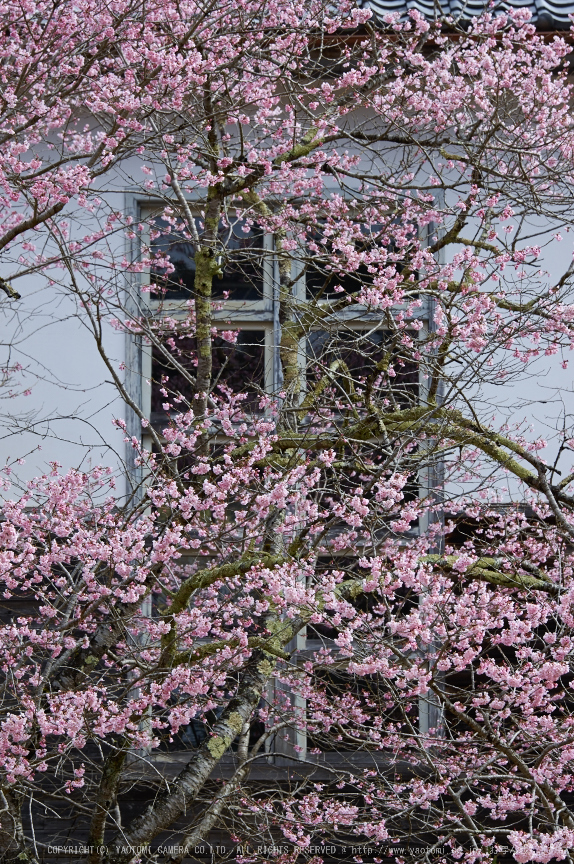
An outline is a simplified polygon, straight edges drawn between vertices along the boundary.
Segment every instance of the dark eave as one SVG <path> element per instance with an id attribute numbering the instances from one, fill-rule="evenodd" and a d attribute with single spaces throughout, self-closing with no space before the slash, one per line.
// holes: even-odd
<path id="1" fill-rule="evenodd" d="M 416 9 L 429 20 L 450 16 L 462 24 L 483 12 L 490 5 L 478 0 L 443 0 L 435 2 L 431 0 L 365 0 L 363 5 L 371 8 L 376 17 L 380 20 L 388 13 L 403 13 L 407 10 Z M 530 10 L 537 28 L 542 31 L 559 31 L 568 30 L 571 25 L 570 15 L 574 15 L 574 0 L 524 0 L 505 0 L 505 2 L 498 2 L 488 9 L 495 14 L 513 8 L 526 8 Z"/>

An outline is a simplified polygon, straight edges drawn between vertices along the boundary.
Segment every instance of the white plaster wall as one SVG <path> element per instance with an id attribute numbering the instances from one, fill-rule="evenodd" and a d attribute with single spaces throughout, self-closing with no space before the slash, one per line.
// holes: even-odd
<path id="1" fill-rule="evenodd" d="M 50 285 L 46 276 L 37 275 L 16 281 L 15 286 L 23 296 L 21 301 L 0 300 L 0 362 L 20 362 L 25 368 L 22 385 L 31 389 L 31 396 L 2 400 L 5 389 L 0 391 L 0 466 L 12 463 L 15 477 L 23 484 L 33 477 L 46 472 L 53 461 L 59 462 L 64 470 L 98 464 L 109 465 L 118 476 L 118 494 L 124 494 L 125 459 L 126 453 L 123 433 L 114 428 L 112 419 L 126 416 L 126 407 L 118 395 L 89 331 L 84 325 L 84 314 L 67 290 L 65 277 L 59 285 Z M 553 458 L 556 425 L 561 425 L 563 416 L 574 410 L 574 357 L 568 369 L 561 369 L 562 355 L 542 357 L 510 382 L 499 385 L 485 384 L 474 396 L 479 413 L 495 425 L 521 423 L 534 427 L 527 437 L 548 439 L 550 445 L 543 453 L 548 460 Z M 102 196 L 111 207 L 124 212 L 128 199 L 132 206 L 138 195 L 126 195 L 125 191 L 144 180 L 137 160 L 132 160 L 106 180 Z M 559 277 L 572 261 L 574 234 L 565 234 L 562 242 L 551 241 L 544 250 L 543 267 L 549 271 L 550 279 Z M 117 370 L 126 359 L 126 338 L 107 324 L 103 329 L 106 348 Z M 9 257 L 0 257 L 0 273 L 7 277 L 17 271 L 18 248 L 13 248 Z M 126 252 L 124 235 L 120 232 L 114 242 L 118 253 Z M 508 495 L 515 494 L 515 486 L 510 485 Z M 89 230 L 89 224 L 85 220 L 81 230 Z M 20 458 L 26 458 L 23 465 L 14 464 Z"/>
<path id="2" fill-rule="evenodd" d="M 9 389 L 0 389 L 0 466 L 12 465 L 12 496 L 32 478 L 51 470 L 50 463 L 57 461 L 65 470 L 98 465 L 110 466 L 118 477 L 117 492 L 123 496 L 125 487 L 124 474 L 125 446 L 123 433 L 113 427 L 113 418 L 125 417 L 125 407 L 98 352 L 93 336 L 86 324 L 85 313 L 69 290 L 69 278 L 60 270 L 56 275 L 60 284 L 50 284 L 49 275 L 36 274 L 15 280 L 13 284 L 23 297 L 15 302 L 4 297 L 0 303 L 0 356 L 2 365 L 19 362 L 25 369 L 15 380 L 17 390 L 31 389 L 30 395 L 2 399 Z M 125 336 L 106 322 L 102 328 L 105 347 L 117 370 L 125 359 Z M 16 247 L 0 259 L 0 273 L 7 278 L 18 271 L 17 259 L 20 250 Z M 107 204 L 123 211 L 125 196 L 120 190 L 107 196 Z M 124 252 L 125 238 L 121 232 L 113 240 L 117 251 Z M 97 220 L 90 224 L 84 216 L 81 231 L 96 230 Z M 16 464 L 23 457 L 25 464 Z"/>
<path id="3" fill-rule="evenodd" d="M 493 358 L 495 362 L 518 371 L 505 382 L 488 381 L 475 390 L 466 390 L 465 395 L 471 400 L 477 415 L 494 429 L 498 429 L 506 422 L 514 435 L 518 425 L 527 441 L 546 440 L 549 445 L 536 453 L 552 466 L 557 455 L 562 430 L 566 427 L 574 436 L 574 353 L 567 348 L 550 357 L 543 354 L 522 367 L 507 354 L 501 351 Z M 560 230 L 563 240 L 557 241 L 553 236 L 561 227 L 546 221 L 532 224 L 533 235 L 526 245 L 542 245 L 542 257 L 537 261 L 543 277 L 548 286 L 555 284 L 572 263 L 574 251 L 574 231 Z M 498 471 L 498 476 L 489 480 L 489 491 L 496 491 L 503 501 L 522 501 L 524 491 L 511 475 L 502 476 Z M 475 487 L 474 483 L 447 485 L 446 496 L 467 493 Z M 570 453 L 562 453 L 559 465 L 563 477 L 572 470 L 574 459 Z M 474 236 L 470 230 L 466 236 Z M 562 367 L 565 360 L 568 368 Z M 449 255 L 455 254 L 451 248 Z"/>

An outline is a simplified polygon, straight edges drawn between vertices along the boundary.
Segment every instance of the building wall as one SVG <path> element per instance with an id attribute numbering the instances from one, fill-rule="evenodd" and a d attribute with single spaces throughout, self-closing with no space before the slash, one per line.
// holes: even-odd
<path id="1" fill-rule="evenodd" d="M 50 462 L 58 462 L 65 471 L 72 468 L 84 470 L 91 465 L 101 464 L 112 468 L 119 478 L 118 491 L 124 495 L 125 446 L 123 433 L 113 426 L 113 419 L 125 416 L 125 406 L 110 381 L 110 376 L 100 356 L 92 334 L 86 324 L 86 313 L 71 291 L 69 274 L 62 270 L 53 270 L 43 274 L 32 274 L 13 282 L 22 297 L 14 302 L 3 295 L 0 304 L 0 362 L 2 367 L 18 363 L 23 367 L 0 392 L 0 466 L 12 465 L 13 494 L 32 478 L 51 470 Z M 102 328 L 103 345 L 118 370 L 125 361 L 125 336 L 105 321 Z M 9 277 L 20 268 L 17 261 L 22 249 L 14 246 L 2 261 L 2 276 Z M 71 230 L 83 233 L 97 231 L 98 221 L 75 223 L 75 214 L 72 208 L 69 215 Z M 123 210 L 125 197 L 122 193 L 108 196 L 107 206 Z M 123 234 L 118 234 L 111 240 L 117 250 L 124 250 L 125 240 Z M 24 465 L 15 461 L 23 458 Z"/>

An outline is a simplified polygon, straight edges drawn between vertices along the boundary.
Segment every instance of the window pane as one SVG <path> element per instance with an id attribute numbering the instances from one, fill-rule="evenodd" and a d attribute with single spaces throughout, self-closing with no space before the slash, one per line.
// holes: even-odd
<path id="1" fill-rule="evenodd" d="M 242 405 L 257 407 L 264 384 L 264 331 L 250 330 L 241 330 L 238 334 L 236 344 L 231 343 L 218 336 L 213 339 L 213 381 L 228 387 L 236 393 L 247 393 L 247 398 Z M 173 401 L 173 396 L 182 396 L 184 401 L 180 404 L 184 411 L 186 402 L 191 402 L 193 398 L 193 387 L 187 379 L 159 349 L 154 348 L 152 356 L 152 413 L 166 415 L 162 406 L 166 401 L 166 397 L 159 392 L 162 387 L 169 392 L 168 401 Z M 189 372 L 191 376 L 195 378 L 197 364 L 196 338 L 187 336 L 175 340 L 170 352 L 179 365 Z M 162 378 L 168 379 L 162 384 Z"/>
<path id="2" fill-rule="evenodd" d="M 324 711 L 315 711 L 313 700 L 307 703 L 307 721 L 308 725 L 307 746 L 310 753 L 349 752 L 379 750 L 377 746 L 373 747 L 373 741 L 378 741 L 390 725 L 396 735 L 418 724 L 419 699 L 416 695 L 398 704 L 394 692 L 382 676 L 372 675 L 360 676 L 347 673 L 340 668 L 315 667 L 312 678 L 312 687 L 325 695 L 327 701 L 344 708 L 343 721 L 339 717 L 334 723 L 332 717 Z M 360 718 L 359 722 L 354 721 L 350 718 Z"/>
<path id="3" fill-rule="evenodd" d="M 227 258 L 223 271 L 223 278 L 215 280 L 213 284 L 213 296 L 221 296 L 228 291 L 230 299 L 241 300 L 256 300 L 261 299 L 263 292 L 262 252 L 263 246 L 263 232 L 255 226 L 250 227 L 249 231 L 245 231 L 245 222 L 241 220 L 227 226 L 220 222 L 219 236 L 222 247 L 227 250 Z"/>
<path id="4" fill-rule="evenodd" d="M 371 265 L 363 264 L 351 272 L 347 272 L 345 256 L 334 251 L 333 236 L 325 237 L 319 228 L 308 232 L 308 250 L 310 258 L 306 268 L 306 283 L 308 294 L 323 299 L 331 299 L 342 293 L 353 293 L 359 291 L 363 285 L 371 285 L 376 272 L 370 272 Z M 360 226 L 363 237 L 355 241 L 355 248 L 359 253 L 378 248 L 387 248 L 390 258 L 385 266 L 395 267 L 399 274 L 404 268 L 404 261 L 394 260 L 396 248 L 391 238 L 385 235 L 382 225 L 374 224 L 370 226 Z M 333 265 L 337 261 L 342 270 L 333 272 Z M 377 270 L 380 265 L 372 265 Z"/>
<path id="5" fill-rule="evenodd" d="M 228 223 L 221 220 L 218 234 L 218 251 L 223 257 L 223 276 L 213 280 L 213 297 L 222 297 L 226 294 L 233 300 L 259 300 L 263 293 L 263 270 L 262 266 L 263 232 L 255 226 L 247 227 L 243 219 Z M 152 254 L 168 255 L 175 270 L 169 274 L 163 267 L 151 267 L 151 280 L 166 290 L 166 299 L 187 299 L 194 296 L 195 262 L 195 248 L 193 242 L 180 231 L 176 231 L 165 219 L 157 218 L 152 221 L 156 229 L 162 233 L 151 241 Z M 196 227 L 201 240 L 203 228 L 201 220 L 196 218 Z"/>
<path id="6" fill-rule="evenodd" d="M 409 357 L 402 358 L 399 351 L 392 352 L 389 362 L 389 369 L 391 373 L 380 376 L 375 375 L 377 364 L 381 362 L 389 350 L 389 336 L 383 331 L 368 333 L 348 331 L 332 333 L 319 330 L 310 334 L 307 344 L 308 366 L 308 379 L 311 387 L 324 376 L 334 362 L 338 360 L 345 364 L 347 370 L 342 366 L 330 373 L 334 380 L 343 383 L 345 378 L 351 379 L 354 385 L 363 385 L 374 375 L 380 379 L 377 383 L 378 394 L 385 396 L 380 390 L 390 389 L 395 400 L 403 407 L 418 401 L 419 380 L 417 364 Z"/>

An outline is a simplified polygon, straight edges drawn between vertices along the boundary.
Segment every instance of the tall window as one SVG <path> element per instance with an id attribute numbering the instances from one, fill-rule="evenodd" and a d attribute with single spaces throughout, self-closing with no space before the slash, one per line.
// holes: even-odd
<path id="1" fill-rule="evenodd" d="M 213 296 L 217 298 L 227 298 L 233 301 L 261 301 L 264 296 L 264 266 L 263 262 L 264 238 L 262 231 L 255 226 L 247 226 L 244 220 L 227 221 L 221 220 L 219 225 L 218 244 L 224 252 L 221 257 L 221 277 L 213 281 Z M 173 272 L 162 266 L 152 268 L 151 277 L 164 291 L 165 298 L 169 300 L 181 300 L 193 297 L 195 273 L 194 244 L 189 234 L 182 226 L 169 224 L 162 216 L 153 220 L 150 241 L 152 253 L 162 257 L 169 256 L 171 265 L 175 268 Z M 198 232 L 203 231 L 199 216 L 195 221 Z"/>
<path id="2" fill-rule="evenodd" d="M 263 234 L 257 226 L 238 219 L 220 222 L 218 240 L 221 277 L 213 282 L 215 336 L 212 343 L 214 391 L 224 392 L 226 388 L 248 395 L 243 406 L 256 413 L 262 393 L 280 392 L 278 267 L 273 259 L 273 238 Z M 324 320 L 319 317 L 301 341 L 300 352 L 304 383 L 308 392 L 321 383 L 347 394 L 375 386 L 378 400 L 388 399 L 402 409 L 417 402 L 422 388 L 417 365 L 412 359 L 413 352 L 393 342 L 392 334 L 379 316 L 355 304 Z M 146 210 L 141 215 L 150 227 L 146 239 L 154 262 L 145 280 L 155 284 L 158 290 L 148 296 L 149 314 L 184 319 L 188 300 L 193 299 L 195 278 L 194 241 L 182 224 Z M 142 379 L 152 381 L 152 387 L 144 387 L 144 408 L 158 432 L 166 426 L 170 414 L 193 402 L 193 388 L 185 372 L 194 374 L 196 336 L 183 332 L 174 335 L 165 351 L 160 344 L 143 351 Z M 317 234 L 293 270 L 294 293 L 319 308 L 342 295 L 353 293 L 374 276 L 365 264 L 353 274 L 329 270 L 330 241 Z M 376 720 L 378 713 L 391 711 L 386 693 L 377 679 L 355 677 L 351 682 L 343 667 L 337 672 L 327 669 L 317 672 L 330 699 L 347 691 Z M 297 729 L 272 745 L 276 753 L 284 753 L 288 760 L 325 746 L 317 723 L 307 741 Z M 302 654 L 333 643 L 338 631 L 324 625 L 310 625 L 295 638 Z M 349 469 L 341 469 L 333 485 L 333 497 L 345 495 L 358 484 L 369 486 L 351 459 Z M 205 723 L 193 720 L 181 733 L 179 746 L 183 749 L 198 747 L 207 733 Z M 288 700 L 304 714 L 304 700 L 275 682 L 275 695 Z M 373 228 L 357 244 L 366 251 L 382 241 Z M 414 699 L 408 721 L 426 723 L 424 711 Z M 411 499 L 421 494 L 422 480 L 405 486 L 404 495 Z M 340 559 L 327 565 L 353 570 L 355 560 Z M 357 743 L 341 739 L 339 749 L 352 751 Z M 417 597 L 404 596 L 405 608 L 417 603 Z M 408 336 L 415 342 L 419 334 L 415 326 Z M 203 226 L 197 216 L 196 228 L 200 234 Z"/>
<path id="3" fill-rule="evenodd" d="M 255 411 L 262 394 L 276 389 L 274 354 L 274 328 L 272 240 L 256 226 L 235 217 L 220 220 L 216 247 L 221 276 L 213 279 L 212 294 L 215 305 L 213 316 L 214 326 L 223 334 L 213 336 L 213 381 L 216 392 L 224 392 L 226 388 L 248 394 L 243 406 Z M 144 240 L 149 247 L 153 263 L 145 279 L 155 286 L 148 299 L 149 313 L 184 319 L 187 301 L 194 298 L 195 267 L 193 238 L 180 219 L 165 219 L 162 211 L 142 207 L 141 216 L 148 228 Z M 173 338 L 168 349 L 157 346 L 143 352 L 142 379 L 151 382 L 151 389 L 143 383 L 143 408 L 158 431 L 166 425 L 165 401 L 172 403 L 172 410 L 183 409 L 192 400 L 193 388 L 189 379 L 194 373 L 196 337 L 183 333 Z M 198 215 L 195 219 L 196 230 L 201 237 L 204 227 Z"/>

